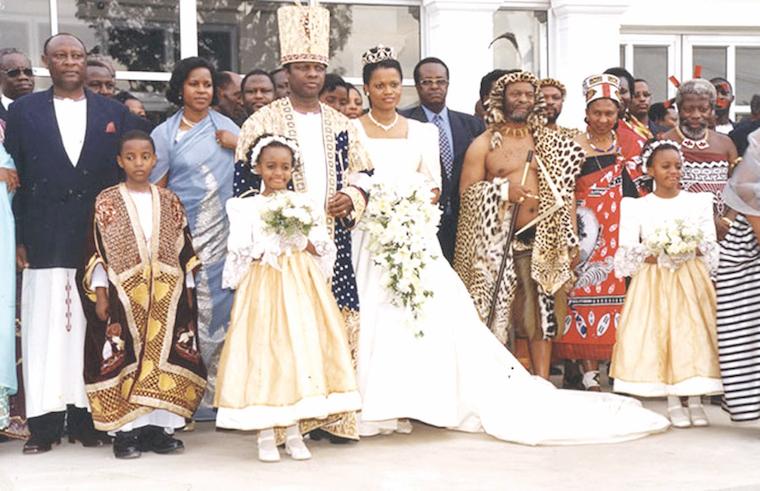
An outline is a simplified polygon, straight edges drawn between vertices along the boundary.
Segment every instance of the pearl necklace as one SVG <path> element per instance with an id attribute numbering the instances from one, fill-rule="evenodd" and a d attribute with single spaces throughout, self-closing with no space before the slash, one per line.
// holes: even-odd
<path id="1" fill-rule="evenodd" d="M 192 128 L 198 124 L 197 122 L 193 122 L 189 121 L 184 115 L 181 118 L 181 122 L 190 128 Z"/>
<path id="2" fill-rule="evenodd" d="M 586 133 L 586 137 L 590 147 L 597 153 L 608 153 L 614 150 L 617 146 L 616 135 L 614 131 L 611 132 L 612 141 L 610 147 L 606 149 L 601 149 L 595 146 L 592 141 L 592 137 L 588 131 Z"/>
<path id="3" fill-rule="evenodd" d="M 398 123 L 399 117 L 398 113 L 394 113 L 395 115 L 394 120 L 390 124 L 386 125 L 376 120 L 373 116 L 371 109 L 367 114 L 372 123 L 387 132 L 389 131 Z"/>
<path id="4" fill-rule="evenodd" d="M 686 137 L 679 126 L 676 126 L 676 131 L 682 141 L 681 144 L 684 148 L 691 149 L 697 148 L 699 150 L 704 150 L 710 147 L 708 140 L 709 134 L 709 130 L 706 130 L 703 138 L 698 140 L 691 139 Z"/>

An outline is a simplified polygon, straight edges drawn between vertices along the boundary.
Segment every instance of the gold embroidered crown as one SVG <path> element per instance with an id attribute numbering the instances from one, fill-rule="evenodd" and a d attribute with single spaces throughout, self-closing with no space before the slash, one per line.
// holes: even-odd
<path id="1" fill-rule="evenodd" d="M 305 6 L 300 4 L 281 7 L 277 10 L 280 42 L 281 60 L 282 65 L 298 62 L 317 62 L 327 65 L 329 61 L 329 48 L 330 14 L 326 8 L 316 5 Z"/>
<path id="2" fill-rule="evenodd" d="M 371 48 L 365 52 L 362 56 L 361 60 L 363 65 L 378 63 L 385 60 L 396 60 L 396 55 L 394 50 L 392 47 L 388 47 L 381 45 Z"/>

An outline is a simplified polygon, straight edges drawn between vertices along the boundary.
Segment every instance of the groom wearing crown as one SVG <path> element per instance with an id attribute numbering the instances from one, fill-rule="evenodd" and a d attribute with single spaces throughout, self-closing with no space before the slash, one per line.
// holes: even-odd
<path id="1" fill-rule="evenodd" d="M 281 60 L 290 84 L 290 95 L 269 104 L 252 115 L 242 126 L 236 151 L 236 165 L 234 183 L 234 196 L 243 197 L 260 193 L 262 184 L 260 177 L 254 174 L 251 159 L 251 146 L 262 133 L 282 135 L 297 141 L 301 150 L 303 168 L 294 171 L 291 186 L 295 191 L 307 193 L 315 203 L 322 203 L 325 207 L 328 228 L 334 239 L 338 250 L 332 282 L 332 290 L 345 319 L 353 360 L 355 366 L 359 324 L 359 302 L 354 271 L 351 260 L 351 229 L 359 220 L 366 205 L 371 165 L 369 158 L 361 145 L 355 128 L 344 115 L 319 101 L 319 93 L 323 86 L 329 58 L 329 11 L 317 5 L 303 6 L 283 6 L 278 11 Z M 313 420 L 301 423 L 303 433 L 318 428 L 329 433 L 333 442 L 359 438 L 355 414 L 351 413 L 329 420 Z"/>

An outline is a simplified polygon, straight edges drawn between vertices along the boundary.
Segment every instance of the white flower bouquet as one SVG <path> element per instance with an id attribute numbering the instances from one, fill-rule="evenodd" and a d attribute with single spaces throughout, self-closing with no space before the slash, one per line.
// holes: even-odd
<path id="1" fill-rule="evenodd" d="M 422 312 L 425 302 L 433 296 L 432 286 L 426 280 L 425 269 L 436 257 L 427 245 L 435 242 L 441 212 L 438 207 L 431 202 L 433 195 L 423 177 L 417 173 L 408 178 L 386 185 L 381 182 L 374 183 L 370 189 L 370 197 L 360 227 L 369 234 L 369 251 L 373 256 L 373 262 L 384 271 L 384 286 L 391 296 L 391 303 L 408 311 L 410 315 L 410 321 L 418 319 Z M 414 335 L 421 336 L 425 334 L 418 330 Z"/>
<path id="2" fill-rule="evenodd" d="M 318 221 L 319 217 L 306 196 L 295 192 L 284 192 L 273 195 L 265 204 L 261 217 L 264 224 L 264 230 L 268 233 L 276 235 L 285 240 L 296 240 L 307 236 Z"/>
<path id="3" fill-rule="evenodd" d="M 658 265 L 672 269 L 676 269 L 685 262 L 695 257 L 700 245 L 705 239 L 700 228 L 682 219 L 678 219 L 655 229 L 654 233 L 645 240 L 644 244 L 650 254 L 658 258 Z"/>

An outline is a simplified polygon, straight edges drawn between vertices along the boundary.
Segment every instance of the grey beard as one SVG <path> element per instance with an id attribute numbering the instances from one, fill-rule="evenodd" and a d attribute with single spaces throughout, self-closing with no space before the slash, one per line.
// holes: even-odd
<path id="1" fill-rule="evenodd" d="M 706 138 L 707 134 L 707 126 L 705 125 L 699 130 L 695 131 L 688 127 L 681 126 L 680 128 L 683 134 L 688 138 L 694 140 L 700 140 Z"/>

